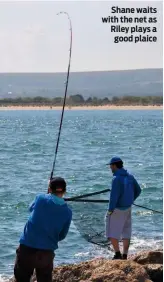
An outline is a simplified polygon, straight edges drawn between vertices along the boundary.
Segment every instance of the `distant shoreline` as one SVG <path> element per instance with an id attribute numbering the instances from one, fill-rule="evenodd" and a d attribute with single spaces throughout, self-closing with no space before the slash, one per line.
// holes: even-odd
<path id="1" fill-rule="evenodd" d="M 147 105 L 149 106 L 137 105 L 138 106 L 131 105 L 123 106 L 109 105 L 106 105 L 102 106 L 67 106 L 66 105 L 65 110 L 163 110 L 163 105 L 157 106 Z M 60 110 L 63 108 L 60 106 L 30 106 L 16 106 L 10 105 L 12 106 L 0 106 L 0 110 L 22 110 Z"/>

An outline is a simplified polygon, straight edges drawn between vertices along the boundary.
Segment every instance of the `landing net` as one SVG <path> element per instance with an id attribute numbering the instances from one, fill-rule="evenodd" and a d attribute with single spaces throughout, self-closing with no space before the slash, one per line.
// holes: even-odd
<path id="1" fill-rule="evenodd" d="M 71 201 L 69 204 L 73 212 L 73 221 L 76 227 L 84 239 L 93 244 L 100 245 L 98 246 L 110 248 L 110 244 L 107 239 L 105 235 L 105 222 L 106 214 L 108 207 L 108 203 L 109 191 L 108 193 L 104 193 L 90 197 L 91 196 L 83 198 L 85 199 L 80 199 L 81 202 Z M 104 203 L 87 202 L 87 200 L 92 200 L 90 201 L 99 200 L 106 200 L 106 202 Z"/>

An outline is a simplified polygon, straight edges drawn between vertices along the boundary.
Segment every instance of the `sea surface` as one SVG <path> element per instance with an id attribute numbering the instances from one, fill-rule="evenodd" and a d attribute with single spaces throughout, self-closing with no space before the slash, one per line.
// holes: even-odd
<path id="1" fill-rule="evenodd" d="M 147 207 L 162 211 L 163 196 L 162 183 L 162 110 L 146 110 L 142 111 L 118 110 L 108 111 L 88 110 L 76 111 L 72 110 L 65 113 L 55 172 L 66 179 L 68 184 L 68 196 L 91 192 L 109 188 L 112 176 L 106 164 L 112 156 L 117 155 L 123 158 L 126 168 L 135 175 L 142 188 L 142 194 L 136 202 Z M 2 281 L 13 274 L 13 267 L 15 256 L 15 250 L 18 245 L 19 238 L 29 214 L 28 207 L 37 193 L 42 193 L 46 192 L 54 155 L 61 112 L 53 110 L 25 111 L 8 111 L 0 111 L 0 203 L 0 275 Z M 162 247 L 162 215 L 153 213 L 143 209 L 133 207 L 133 237 L 130 251 L 133 252 L 147 248 L 152 249 Z M 56 253 L 54 265 L 77 262 L 100 256 L 111 257 L 112 253 L 106 249 L 102 249 L 85 241 L 72 223 L 68 237 L 60 245 Z M 87 211 L 92 212 L 92 205 Z M 96 215 L 100 217 L 98 209 Z M 102 228 L 104 222 L 102 218 Z"/>

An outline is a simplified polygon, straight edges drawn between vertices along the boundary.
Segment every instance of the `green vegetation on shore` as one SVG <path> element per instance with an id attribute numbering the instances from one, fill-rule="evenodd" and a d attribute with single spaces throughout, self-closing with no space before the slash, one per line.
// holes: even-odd
<path id="1" fill-rule="evenodd" d="M 73 95 L 68 97 L 66 103 L 67 106 L 97 106 L 112 105 L 125 106 L 134 105 L 132 106 L 139 105 L 145 106 L 150 105 L 159 105 L 157 106 L 163 105 L 163 97 L 161 96 L 148 96 L 142 97 L 136 96 L 132 96 L 114 97 L 110 99 L 106 97 L 101 99 L 96 97 L 89 97 L 88 99 L 84 99 L 83 95 L 78 94 L 77 95 Z M 0 106 L 61 106 L 63 103 L 63 98 L 59 97 L 53 98 L 49 98 L 37 96 L 38 97 L 32 97 L 34 98 L 28 97 L 8 98 L 0 99 Z"/>

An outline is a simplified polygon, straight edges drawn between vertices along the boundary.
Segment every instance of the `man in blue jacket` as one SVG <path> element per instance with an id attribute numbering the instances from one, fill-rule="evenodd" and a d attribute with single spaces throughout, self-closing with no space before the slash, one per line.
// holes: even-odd
<path id="1" fill-rule="evenodd" d="M 29 209 L 31 214 L 25 226 L 24 231 L 20 239 L 20 245 L 17 250 L 16 260 L 14 269 L 14 273 L 16 282 L 29 282 L 35 268 L 36 272 L 37 282 L 51 282 L 52 280 L 53 261 L 54 257 L 54 252 L 58 247 L 58 242 L 63 240 L 66 236 L 68 232 L 70 225 L 72 217 L 72 213 L 65 202 L 63 196 L 66 191 L 66 183 L 64 179 L 59 177 L 56 177 L 51 180 L 49 185 L 48 194 L 38 195 L 35 200 L 32 204 Z"/>
<path id="2" fill-rule="evenodd" d="M 132 227 L 131 226 L 131 207 L 134 202 L 141 193 L 141 189 L 139 185 L 133 175 L 129 174 L 123 167 L 123 161 L 119 157 L 115 157 L 106 165 L 110 165 L 113 174 L 112 187 L 110 197 L 109 207 L 106 218 L 106 236 L 111 242 L 113 246 L 115 253 L 113 259 L 127 259 L 127 256 L 129 248 L 131 236 Z M 120 252 L 119 241 L 121 238 L 123 241 L 123 256 Z"/>

